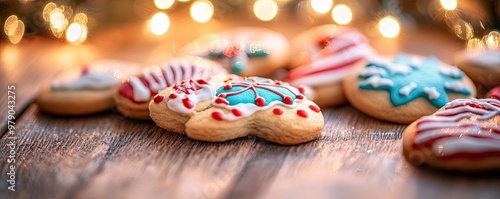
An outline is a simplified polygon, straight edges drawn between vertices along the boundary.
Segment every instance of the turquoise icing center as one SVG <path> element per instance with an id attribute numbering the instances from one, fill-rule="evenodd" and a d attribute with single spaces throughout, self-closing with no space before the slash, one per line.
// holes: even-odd
<path id="1" fill-rule="evenodd" d="M 453 75 L 444 73 L 440 70 L 438 58 L 433 57 L 429 57 L 416 64 L 409 55 L 398 55 L 392 63 L 399 64 L 394 67 L 403 66 L 408 66 L 412 69 L 407 73 L 400 73 L 392 71 L 390 68 L 383 64 L 372 62 L 367 63 L 367 68 L 380 71 L 378 74 L 360 74 L 359 77 L 366 79 L 359 83 L 359 88 L 370 90 L 385 90 L 389 92 L 391 103 L 395 106 L 403 105 L 416 99 L 421 97 L 424 98 L 437 108 L 444 106 L 448 101 L 447 93 L 456 93 L 466 95 L 470 95 L 471 91 L 459 81 L 464 77 L 462 71 L 458 71 Z M 374 84 L 369 80 L 375 76 L 387 82 L 391 82 L 393 83 L 379 84 Z M 410 87 L 406 95 L 402 93 L 402 89 Z M 454 84 L 462 85 L 453 89 L 449 84 Z M 429 94 L 426 90 L 432 90 L 433 94 Z"/>
<path id="2" fill-rule="evenodd" d="M 285 87 L 278 85 L 274 85 L 271 80 L 260 78 L 256 78 L 256 83 L 251 80 L 245 80 L 238 82 L 232 82 L 232 89 L 225 90 L 223 86 L 217 90 L 216 96 L 219 96 L 221 94 L 228 94 L 225 98 L 229 103 L 230 106 L 241 104 L 256 104 L 255 100 L 256 102 L 257 95 L 265 100 L 265 106 L 267 106 L 274 101 L 278 101 L 284 103 L 284 99 L 283 96 L 289 96 L 294 101 L 297 99 L 295 93 Z M 252 87 L 254 87 L 257 94 L 256 96 Z M 232 93 L 238 93 L 233 95 Z"/>

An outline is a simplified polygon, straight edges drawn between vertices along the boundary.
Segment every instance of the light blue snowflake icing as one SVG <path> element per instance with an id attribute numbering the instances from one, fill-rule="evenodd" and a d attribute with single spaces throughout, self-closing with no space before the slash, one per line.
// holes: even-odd
<path id="1" fill-rule="evenodd" d="M 403 105 L 420 97 L 424 98 L 437 108 L 444 106 L 448 101 L 447 92 L 452 93 L 456 93 L 466 95 L 470 95 L 471 91 L 459 81 L 465 76 L 461 71 L 456 68 L 443 68 L 439 67 L 439 60 L 434 57 L 429 57 L 422 59 L 401 54 L 392 62 L 377 58 L 369 60 L 367 67 L 360 71 L 359 77 L 366 79 L 359 83 L 359 88 L 371 90 L 389 90 L 391 103 L 395 106 Z"/>
<path id="2" fill-rule="evenodd" d="M 220 98 L 221 97 L 226 99 L 230 106 L 247 103 L 252 104 L 259 106 L 267 106 L 274 101 L 278 101 L 283 103 L 292 105 L 297 98 L 296 94 L 284 85 L 280 85 L 269 79 L 253 77 L 251 78 L 237 82 L 232 82 L 228 83 L 232 86 L 230 89 L 226 89 L 223 87 L 219 88 L 216 93 L 216 96 Z M 259 97 L 264 99 L 263 104 L 258 104 L 257 100 Z M 291 98 L 287 100 L 285 98 Z"/>

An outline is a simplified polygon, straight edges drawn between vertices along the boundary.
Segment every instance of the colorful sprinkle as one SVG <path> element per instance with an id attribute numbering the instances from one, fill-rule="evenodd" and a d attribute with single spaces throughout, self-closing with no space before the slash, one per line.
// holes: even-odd
<path id="1" fill-rule="evenodd" d="M 221 97 L 218 97 L 215 101 L 215 103 L 220 104 L 224 104 L 228 105 L 229 103 L 227 100 Z"/>
<path id="2" fill-rule="evenodd" d="M 174 99 L 177 98 L 177 95 L 173 93 L 172 92 L 169 96 L 170 99 Z"/>
<path id="3" fill-rule="evenodd" d="M 156 103 L 160 103 L 164 98 L 164 96 L 160 95 L 156 95 L 154 98 L 154 102 Z"/>
<path id="4" fill-rule="evenodd" d="M 282 115 L 283 114 L 283 110 L 280 108 L 274 108 L 273 111 L 274 114 L 277 115 Z"/>
<path id="5" fill-rule="evenodd" d="M 320 108 L 318 106 L 314 105 L 310 105 L 309 108 L 315 112 L 318 113 L 320 112 Z"/>
<path id="6" fill-rule="evenodd" d="M 238 109 L 232 109 L 231 111 L 233 114 L 234 115 L 238 117 L 242 116 L 244 114 Z"/>
<path id="7" fill-rule="evenodd" d="M 257 97 L 255 100 L 255 102 L 257 106 L 261 106 L 261 107 L 265 106 L 266 102 L 264 98 L 260 97 Z"/>
<path id="8" fill-rule="evenodd" d="M 224 115 L 222 111 L 218 110 L 217 110 L 213 112 L 212 111 L 212 116 L 215 120 L 222 121 L 224 120 Z"/>
<path id="9" fill-rule="evenodd" d="M 301 116 L 299 117 L 307 118 L 308 117 L 308 113 L 304 110 L 300 109 L 298 110 L 297 111 L 297 115 Z"/>
<path id="10" fill-rule="evenodd" d="M 190 101 L 188 97 L 186 97 L 182 99 L 183 105 L 188 109 L 192 109 L 194 106 L 192 102 Z"/>

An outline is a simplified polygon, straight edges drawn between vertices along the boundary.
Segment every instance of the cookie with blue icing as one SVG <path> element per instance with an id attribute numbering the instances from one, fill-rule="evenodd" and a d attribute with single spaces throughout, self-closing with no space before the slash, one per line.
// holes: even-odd
<path id="1" fill-rule="evenodd" d="M 378 119 L 399 123 L 410 123 L 422 116 L 431 114 L 443 106 L 448 102 L 458 98 L 466 98 L 475 97 L 475 88 L 471 80 L 461 71 L 455 67 L 447 65 L 441 62 L 435 57 L 422 57 L 413 55 L 401 54 L 396 56 L 391 60 L 380 57 L 373 56 L 363 63 L 343 81 L 343 86 L 347 98 L 351 104 L 361 111 Z"/>
<path id="2" fill-rule="evenodd" d="M 284 82 L 258 77 L 251 77 L 242 79 L 228 79 L 224 83 L 208 82 L 203 79 L 181 81 L 172 87 L 159 92 L 149 104 L 150 115 L 153 120 L 160 127 L 177 133 L 184 134 L 193 139 L 214 142 L 222 142 L 250 135 L 262 138 L 275 143 L 286 145 L 299 144 L 317 139 L 320 135 L 324 124 L 324 120 L 319 107 L 313 102 L 307 99 L 300 90 Z"/>
<path id="3" fill-rule="evenodd" d="M 245 27 L 225 31 L 214 34 L 210 34 L 203 36 L 188 44 L 180 50 L 180 55 L 194 55 L 209 58 L 218 62 L 232 73 L 243 76 L 269 76 L 278 69 L 284 67 L 287 63 L 290 49 L 288 40 L 281 34 L 267 29 L 254 27 Z"/>

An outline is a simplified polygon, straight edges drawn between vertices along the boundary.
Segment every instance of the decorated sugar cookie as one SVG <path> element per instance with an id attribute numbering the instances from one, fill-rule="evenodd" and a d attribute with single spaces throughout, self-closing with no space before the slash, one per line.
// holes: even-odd
<path id="1" fill-rule="evenodd" d="M 419 165 L 424 164 L 439 168 L 446 169 L 466 171 L 477 171 L 495 169 L 500 171 L 500 100 L 491 98 L 489 99 L 458 99 L 449 103 L 433 115 L 423 117 L 416 121 L 406 128 L 403 137 L 403 152 L 405 156 L 411 163 Z"/>
<path id="2" fill-rule="evenodd" d="M 50 88 L 44 88 L 37 98 L 36 102 L 41 111 L 53 114 L 62 115 L 82 115 L 100 112 L 111 109 L 112 105 L 112 95 L 118 85 L 130 75 L 137 73 L 140 69 L 140 65 L 135 63 L 126 62 L 111 60 L 103 60 L 91 63 L 85 66 L 79 71 L 69 71 L 64 74 L 65 76 L 51 83 Z"/>
<path id="3" fill-rule="evenodd" d="M 292 51 L 294 56 L 292 56 L 292 68 L 287 77 L 287 81 L 294 86 L 299 86 L 303 85 L 311 87 L 315 94 L 314 101 L 321 106 L 338 105 L 347 102 L 341 87 L 341 81 L 350 70 L 360 61 L 364 61 L 371 52 L 370 48 L 365 37 L 355 29 L 351 28 L 333 25 L 324 25 L 312 29 L 301 34 L 292 41 Z"/>
<path id="4" fill-rule="evenodd" d="M 500 48 L 495 50 L 472 50 L 466 51 L 459 53 L 455 56 L 455 61 L 458 67 L 463 71 L 477 84 L 483 86 L 487 89 L 491 88 L 491 87 L 500 85 Z"/>
<path id="5" fill-rule="evenodd" d="M 217 63 L 200 57 L 190 56 L 182 58 L 174 59 L 159 65 L 143 68 L 140 74 L 136 76 L 131 76 L 128 81 L 121 84 L 118 90 L 114 95 L 114 100 L 118 111 L 129 118 L 138 119 L 150 119 L 148 107 L 149 102 L 157 92 L 185 79 L 196 78 L 214 79 L 221 78 L 221 80 L 226 77 L 227 71 Z"/>
<path id="6" fill-rule="evenodd" d="M 324 124 L 324 119 L 318 106 L 308 99 L 297 89 L 285 83 L 269 79 L 254 77 L 250 77 L 242 80 L 233 80 L 229 79 L 222 83 L 209 82 L 203 79 L 191 80 L 184 80 L 169 88 L 161 91 L 149 104 L 151 117 L 159 127 L 178 133 L 184 134 L 193 139 L 214 142 L 222 142 L 250 135 L 256 136 L 277 143 L 287 145 L 303 143 L 317 139 L 320 135 Z"/>
<path id="7" fill-rule="evenodd" d="M 457 68 L 443 64 L 437 58 L 433 57 L 422 58 L 417 56 L 413 56 L 401 54 L 397 56 L 391 61 L 375 56 L 371 57 L 359 67 L 344 79 L 343 86 L 347 98 L 351 104 L 361 111 L 376 118 L 383 120 L 400 123 L 410 123 L 422 116 L 431 114 L 444 105 L 449 101 L 459 98 L 469 98 L 475 96 L 475 88 L 471 81 Z"/>
<path id="8" fill-rule="evenodd" d="M 250 76 L 254 75 L 261 76 L 268 76 L 279 68 L 283 67 L 287 64 L 287 60 L 289 53 L 289 44 L 287 39 L 282 35 L 276 32 L 262 28 L 251 28 L 240 28 L 226 31 L 215 34 L 206 35 L 185 46 L 181 51 L 181 54 L 195 55 L 209 58 L 220 63 L 232 73 L 244 76 Z"/>
<path id="9" fill-rule="evenodd" d="M 500 86 L 497 86 L 495 87 L 488 92 L 487 97 L 495 98 L 500 100 Z"/>

